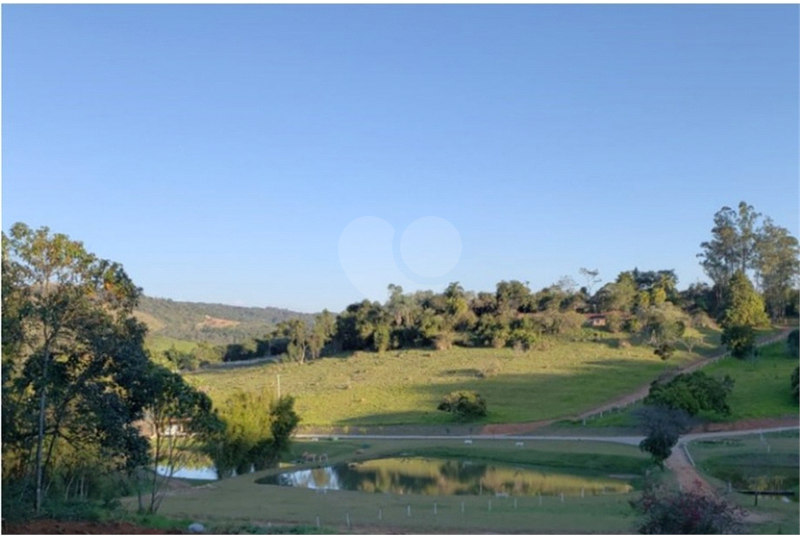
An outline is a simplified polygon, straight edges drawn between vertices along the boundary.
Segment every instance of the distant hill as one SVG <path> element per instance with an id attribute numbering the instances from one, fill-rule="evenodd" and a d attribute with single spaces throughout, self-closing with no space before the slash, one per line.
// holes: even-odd
<path id="1" fill-rule="evenodd" d="M 148 325 L 151 335 L 216 344 L 229 344 L 242 343 L 252 339 L 264 337 L 274 324 L 297 317 L 309 322 L 313 319 L 313 315 L 272 307 L 242 307 L 211 303 L 202 303 L 175 301 L 168 299 L 142 296 L 135 313 L 138 318 Z"/>

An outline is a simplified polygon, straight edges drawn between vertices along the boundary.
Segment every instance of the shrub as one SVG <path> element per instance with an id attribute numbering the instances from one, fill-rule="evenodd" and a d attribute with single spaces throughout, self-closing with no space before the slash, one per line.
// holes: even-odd
<path id="1" fill-rule="evenodd" d="M 667 383 L 652 382 L 648 396 L 643 400 L 646 405 L 664 405 L 676 409 L 681 409 L 693 416 L 702 410 L 708 410 L 726 415 L 730 413 L 730 408 L 727 402 L 727 396 L 733 388 L 734 381 L 726 375 L 721 381 L 702 372 L 678 375 Z"/>
<path id="2" fill-rule="evenodd" d="M 787 346 L 790 357 L 796 359 L 800 354 L 800 329 L 795 329 L 788 334 L 787 342 Z"/>
<path id="3" fill-rule="evenodd" d="M 436 409 L 449 412 L 456 416 L 459 420 L 470 420 L 482 417 L 487 414 L 486 402 L 476 391 L 455 391 L 446 395 Z"/>
<path id="4" fill-rule="evenodd" d="M 721 338 L 721 342 L 728 347 L 733 357 L 741 359 L 747 358 L 756 354 L 755 333 L 752 327 L 748 325 L 732 325 L 724 328 Z"/>
<path id="5" fill-rule="evenodd" d="M 638 533 L 649 534 L 683 534 L 706 533 L 710 534 L 737 533 L 742 530 L 742 518 L 747 513 L 737 506 L 715 497 L 711 497 L 699 492 L 668 492 L 658 488 L 645 490 L 639 499 L 630 501 L 630 505 L 643 517 L 635 528 Z"/>

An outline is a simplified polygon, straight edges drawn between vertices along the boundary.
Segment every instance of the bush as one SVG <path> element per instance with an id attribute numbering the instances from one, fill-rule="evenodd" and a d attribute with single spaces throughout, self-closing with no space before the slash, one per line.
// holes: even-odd
<path id="1" fill-rule="evenodd" d="M 628 502 L 643 517 L 635 528 L 638 533 L 649 534 L 685 534 L 706 533 L 710 534 L 737 533 L 743 529 L 741 518 L 746 514 L 744 510 L 721 499 L 694 492 L 667 492 L 661 489 L 646 489 L 639 499 Z"/>
<path id="2" fill-rule="evenodd" d="M 726 345 L 734 358 L 744 359 L 756 355 L 755 333 L 752 327 L 748 325 L 732 325 L 724 328 L 721 338 L 722 344 Z"/>
<path id="3" fill-rule="evenodd" d="M 436 409 L 449 412 L 455 415 L 459 420 L 473 420 L 485 416 L 487 413 L 486 401 L 475 391 L 455 391 L 446 395 Z"/>
<path id="4" fill-rule="evenodd" d="M 800 355 L 800 329 L 795 329 L 788 334 L 787 342 L 787 346 L 790 358 L 798 358 Z"/>
<path id="5" fill-rule="evenodd" d="M 730 408 L 727 402 L 727 396 L 732 390 L 734 382 L 727 374 L 721 381 L 702 372 L 693 373 L 678 375 L 665 384 L 654 381 L 651 385 L 648 396 L 643 400 L 646 405 L 663 405 L 676 409 L 681 409 L 693 416 L 702 410 L 712 411 L 725 415 L 730 414 Z"/>

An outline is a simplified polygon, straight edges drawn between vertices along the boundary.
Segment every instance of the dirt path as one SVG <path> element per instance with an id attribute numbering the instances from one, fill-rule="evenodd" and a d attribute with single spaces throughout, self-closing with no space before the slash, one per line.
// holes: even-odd
<path id="1" fill-rule="evenodd" d="M 715 497 L 716 493 L 712 486 L 706 481 L 690 462 L 685 449 L 685 442 L 673 448 L 671 455 L 665 462 L 665 466 L 674 473 L 681 489 L 685 491 L 691 491 L 695 493 L 702 494 L 711 497 Z"/>

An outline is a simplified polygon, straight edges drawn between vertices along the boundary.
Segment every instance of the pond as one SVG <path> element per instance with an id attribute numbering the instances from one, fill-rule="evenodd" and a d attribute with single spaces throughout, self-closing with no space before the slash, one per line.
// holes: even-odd
<path id="1" fill-rule="evenodd" d="M 352 490 L 375 493 L 438 495 L 466 495 L 495 494 L 515 496 L 564 494 L 571 495 L 613 493 L 626 493 L 634 489 L 626 477 L 596 476 L 478 461 L 413 457 L 399 457 L 369 460 L 357 463 L 337 464 L 321 468 L 298 470 L 257 479 L 256 483 L 315 489 L 338 490 Z"/>

